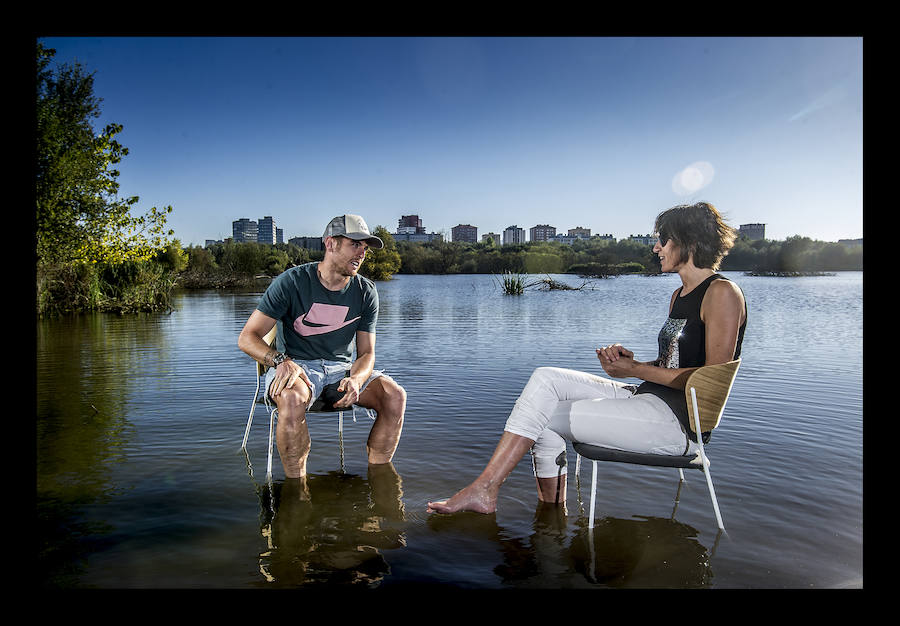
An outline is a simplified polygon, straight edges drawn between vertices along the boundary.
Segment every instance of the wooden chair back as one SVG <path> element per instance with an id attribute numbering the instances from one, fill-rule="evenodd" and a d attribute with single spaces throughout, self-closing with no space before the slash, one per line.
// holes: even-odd
<path id="1" fill-rule="evenodd" d="M 709 432 L 719 425 L 724 408 L 740 365 L 741 359 L 737 359 L 726 363 L 700 367 L 691 374 L 685 386 L 685 395 L 692 433 L 694 429 L 695 420 L 693 405 L 690 391 L 692 387 L 696 390 L 698 409 L 700 414 L 701 432 Z"/>

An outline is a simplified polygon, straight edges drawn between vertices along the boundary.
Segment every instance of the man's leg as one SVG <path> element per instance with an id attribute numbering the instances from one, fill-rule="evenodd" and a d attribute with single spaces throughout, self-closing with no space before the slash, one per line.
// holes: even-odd
<path id="1" fill-rule="evenodd" d="M 402 429 L 406 405 L 406 391 L 388 376 L 382 375 L 369 382 L 361 394 L 356 404 L 362 407 L 373 409 L 376 413 L 376 418 L 367 441 L 368 463 L 377 464 L 390 462 L 398 445 Z"/>
<path id="2" fill-rule="evenodd" d="M 306 418 L 306 409 L 310 396 L 309 388 L 302 381 L 291 388 L 282 390 L 275 400 L 278 411 L 278 417 L 276 429 L 276 438 L 277 446 L 285 474 L 287 478 L 298 478 L 306 476 L 306 464 L 311 445 Z"/>

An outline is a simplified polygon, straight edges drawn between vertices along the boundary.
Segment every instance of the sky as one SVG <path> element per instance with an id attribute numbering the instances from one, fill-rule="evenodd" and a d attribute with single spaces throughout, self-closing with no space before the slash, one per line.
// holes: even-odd
<path id="1" fill-rule="evenodd" d="M 95 131 L 112 122 L 124 125 L 116 139 L 130 151 L 118 166 L 121 197 L 139 196 L 135 214 L 172 205 L 168 223 L 183 246 L 231 236 L 234 219 L 272 216 L 285 237 L 321 235 L 330 218 L 346 213 L 361 214 L 372 230 L 379 224 L 394 233 L 401 215 L 418 214 L 427 232 L 449 232 L 457 223 L 477 226 L 479 235 L 547 223 L 562 233 L 579 226 L 620 239 L 652 232 L 656 214 L 678 204 L 706 201 L 716 206 L 732 226 L 764 222 L 768 240 L 800 235 L 823 241 L 862 238 L 862 37 L 523 37 L 294 37 L 43 37 L 38 40 L 56 51 L 56 63 L 80 63 L 94 75 L 94 93 L 103 100 Z"/>

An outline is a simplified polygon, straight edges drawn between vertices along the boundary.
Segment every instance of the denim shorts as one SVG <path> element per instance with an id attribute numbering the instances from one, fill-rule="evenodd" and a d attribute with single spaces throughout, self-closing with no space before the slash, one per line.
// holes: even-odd
<path id="1" fill-rule="evenodd" d="M 322 393 L 326 386 L 338 383 L 350 374 L 351 364 L 346 362 L 320 359 L 308 360 L 291 359 L 294 363 L 298 364 L 305 372 L 313 386 L 311 396 L 307 408 L 309 408 Z M 275 367 L 267 369 L 265 381 L 266 396 L 274 405 L 274 401 L 268 393 L 269 387 L 275 376 Z M 374 370 L 358 391 L 361 395 L 363 391 L 372 380 L 384 375 L 382 370 Z M 294 384 L 304 384 L 301 378 Z"/>

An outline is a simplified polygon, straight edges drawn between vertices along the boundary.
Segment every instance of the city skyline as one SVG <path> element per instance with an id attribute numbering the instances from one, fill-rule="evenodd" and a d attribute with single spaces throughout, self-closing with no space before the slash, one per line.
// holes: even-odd
<path id="1" fill-rule="evenodd" d="M 357 213 L 392 232 L 400 214 L 419 214 L 429 232 L 449 232 L 456 224 L 473 224 L 485 233 L 549 223 L 562 231 L 578 226 L 620 237 L 651 232 L 656 214 L 672 205 L 703 200 L 718 206 L 730 224 L 765 223 L 769 240 L 801 235 L 824 241 L 862 238 L 862 37 L 383 38 L 47 37 L 38 40 L 57 51 L 54 63 L 80 62 L 95 75 L 94 93 L 103 99 L 95 130 L 113 122 L 124 125 L 117 139 L 131 151 L 118 166 L 121 196 L 139 195 L 136 212 L 172 205 L 169 224 L 184 246 L 230 236 L 228 216 L 275 216 L 286 237 L 316 235 L 333 215 Z"/>
<path id="2" fill-rule="evenodd" d="M 416 218 L 417 226 L 416 232 L 442 235 L 445 241 L 459 241 L 451 234 L 458 228 L 463 230 L 467 228 L 476 230 L 476 242 L 487 236 L 502 236 L 506 230 L 516 229 L 529 234 L 526 238 L 527 242 L 548 240 L 546 236 L 534 240 L 530 231 L 547 227 L 555 231 L 551 237 L 572 236 L 587 238 L 611 238 L 615 241 L 631 238 L 639 239 L 654 238 L 652 233 L 631 233 L 619 236 L 605 232 L 593 232 L 591 228 L 586 228 L 580 225 L 568 228 L 558 228 L 549 224 L 537 224 L 532 227 L 523 228 L 515 224 L 496 230 L 483 228 L 477 225 L 460 223 L 447 230 L 429 232 L 420 216 L 414 214 L 402 215 L 393 231 L 388 228 L 388 232 L 393 235 L 399 235 L 410 227 L 403 227 L 408 222 L 407 218 Z M 321 237 L 313 233 L 297 233 L 284 236 L 282 228 L 277 227 L 278 219 L 272 216 L 266 216 L 255 221 L 247 217 L 242 217 L 232 220 L 232 233 L 245 229 L 245 225 L 238 226 L 239 222 L 253 224 L 252 240 L 257 242 L 255 228 L 258 221 L 265 220 L 270 221 L 270 228 L 274 227 L 278 231 L 276 236 L 269 234 L 277 239 L 276 243 L 287 243 L 292 239 L 313 239 Z M 735 228 L 753 238 L 770 238 L 765 236 L 766 223 L 735 224 Z M 217 239 L 206 238 L 204 243 L 220 243 L 232 237 L 222 237 Z M 376 227 L 386 225 L 368 226 L 373 234 Z"/>

